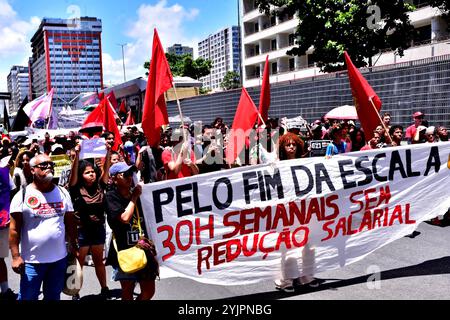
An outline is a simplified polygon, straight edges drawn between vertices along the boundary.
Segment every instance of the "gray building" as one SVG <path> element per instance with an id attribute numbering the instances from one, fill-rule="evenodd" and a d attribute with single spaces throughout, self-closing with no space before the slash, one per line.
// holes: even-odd
<path id="1" fill-rule="evenodd" d="M 54 94 L 53 107 L 61 108 L 82 92 L 101 90 L 103 86 L 101 38 L 102 26 L 101 20 L 93 17 L 82 17 L 78 19 L 66 19 L 44 18 L 31 40 L 32 56 L 29 60 L 30 77 L 33 99 L 54 88 Z"/>
<path id="2" fill-rule="evenodd" d="M 22 66 L 13 66 L 10 71 L 7 77 L 7 86 L 8 90 L 11 94 L 10 109 L 9 111 L 12 113 L 17 111 L 20 106 L 22 102 L 29 93 L 29 72 L 28 67 Z"/>
<path id="3" fill-rule="evenodd" d="M 167 48 L 167 52 L 172 54 L 179 55 L 183 55 L 188 54 L 192 56 L 193 56 L 193 47 L 183 46 L 180 44 L 175 44 L 172 46 Z"/>
<path id="4" fill-rule="evenodd" d="M 221 30 L 198 43 L 198 51 L 199 57 L 213 61 L 210 75 L 200 78 L 203 84 L 203 86 L 214 91 L 220 91 L 220 85 L 225 75 L 229 71 L 233 71 L 240 74 L 240 28 L 237 26 L 233 26 Z"/>

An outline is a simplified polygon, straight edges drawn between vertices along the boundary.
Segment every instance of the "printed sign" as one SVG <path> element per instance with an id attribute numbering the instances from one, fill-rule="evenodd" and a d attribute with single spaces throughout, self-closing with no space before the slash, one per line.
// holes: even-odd
<path id="1" fill-rule="evenodd" d="M 450 141 L 432 144 L 421 144 L 336 155 L 329 159 L 309 158 L 281 161 L 268 165 L 249 166 L 190 177 L 144 185 L 141 199 L 148 232 L 155 243 L 162 268 L 162 277 L 175 275 L 206 283 L 222 285 L 243 285 L 281 277 L 295 278 L 309 272 L 313 274 L 342 267 L 361 259 L 375 250 L 413 232 L 422 221 L 429 220 L 447 211 L 450 206 L 450 196 L 447 182 L 450 172 L 449 166 Z"/>
<path id="2" fill-rule="evenodd" d="M 54 176 L 55 178 L 59 178 L 61 177 L 61 173 L 66 170 L 71 168 L 71 163 L 70 159 L 68 155 L 51 155 L 50 157 L 55 164 L 54 171 Z"/>
<path id="3" fill-rule="evenodd" d="M 332 141 L 330 140 L 311 140 L 310 142 L 310 146 L 311 150 L 310 155 L 311 157 L 324 156 L 325 156 L 327 147 Z"/>

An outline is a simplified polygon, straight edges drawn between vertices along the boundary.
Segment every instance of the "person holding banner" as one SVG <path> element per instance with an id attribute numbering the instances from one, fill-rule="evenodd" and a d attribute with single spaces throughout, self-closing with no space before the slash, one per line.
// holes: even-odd
<path id="1" fill-rule="evenodd" d="M 142 192 L 142 185 L 138 184 L 132 189 L 133 177 L 138 169 L 133 165 L 128 165 L 124 162 L 119 162 L 111 166 L 109 173 L 113 181 L 113 189 L 106 193 L 105 202 L 108 222 L 112 229 L 114 238 L 119 251 L 133 247 L 139 240 L 139 229 L 142 229 L 147 238 L 145 224 L 142 213 L 138 215 L 139 198 Z M 108 259 L 113 268 L 113 280 L 120 281 L 122 291 L 121 296 L 121 300 L 133 300 L 134 287 L 138 281 L 141 291 L 136 300 L 150 300 L 153 296 L 155 292 L 155 283 L 156 275 L 148 271 L 147 267 L 134 273 L 126 273 L 121 270 L 118 263 L 116 250 L 113 245 L 108 254 Z"/>
<path id="2" fill-rule="evenodd" d="M 282 260 L 282 278 L 274 280 L 276 289 L 289 293 L 295 291 L 294 286 L 299 285 L 307 285 L 311 287 L 316 287 L 319 285 L 319 281 L 313 277 L 314 255 L 314 248 L 312 248 L 310 244 L 306 244 L 302 252 L 302 272 L 300 272 L 296 261 L 292 261 L 292 259 Z M 280 160 L 291 160 L 301 158 L 303 154 L 304 143 L 296 134 L 289 132 L 280 137 L 280 147 L 279 151 L 280 155 Z"/>
<path id="3" fill-rule="evenodd" d="M 103 260 L 106 235 L 105 222 L 105 213 L 103 204 L 104 200 L 104 192 L 108 184 L 110 163 L 111 144 L 105 143 L 107 152 L 100 177 L 97 173 L 92 163 L 85 160 L 79 160 L 80 148 L 80 144 L 75 147 L 76 156 L 72 164 L 71 174 L 69 182 L 69 189 L 75 211 L 80 220 L 78 228 L 78 240 L 80 248 L 78 258 L 82 268 L 86 257 L 90 251 L 94 264 L 97 278 L 101 287 L 100 297 L 106 299 L 110 297 L 109 289 L 106 283 L 106 272 L 105 265 Z M 75 300 L 80 297 L 74 296 Z"/>

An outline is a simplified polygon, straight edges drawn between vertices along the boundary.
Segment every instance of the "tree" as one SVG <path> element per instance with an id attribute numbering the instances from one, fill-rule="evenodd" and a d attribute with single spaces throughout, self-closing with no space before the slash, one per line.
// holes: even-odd
<path id="1" fill-rule="evenodd" d="M 170 67 L 173 76 L 185 76 L 190 77 L 197 80 L 200 78 L 209 74 L 212 66 L 212 62 L 210 60 L 206 60 L 202 58 L 193 59 L 191 55 L 187 54 L 183 55 L 179 55 L 168 53 L 166 53 L 166 57 Z M 148 75 L 148 70 L 150 66 L 150 62 L 148 61 L 144 63 L 144 68 L 147 69 L 146 75 Z"/>
<path id="2" fill-rule="evenodd" d="M 228 71 L 225 75 L 220 85 L 222 89 L 223 88 L 225 90 L 235 89 L 241 87 L 240 79 L 240 75 L 237 72 L 233 71 Z"/>
<path id="3" fill-rule="evenodd" d="M 403 51 L 410 46 L 415 31 L 409 20 L 408 11 L 414 10 L 414 6 L 402 0 L 307 0 L 303 1 L 281 0 L 255 0 L 259 9 L 267 14 L 290 15 L 298 14 L 299 22 L 295 33 L 297 46 L 286 53 L 290 55 L 303 55 L 313 46 L 315 60 L 322 71 L 327 72 L 345 69 L 343 53 L 346 49 L 357 67 L 372 66 L 372 57 L 382 50 L 389 49 L 396 51 L 398 55 L 403 56 Z M 270 5 L 275 5 L 275 10 L 271 11 Z"/>

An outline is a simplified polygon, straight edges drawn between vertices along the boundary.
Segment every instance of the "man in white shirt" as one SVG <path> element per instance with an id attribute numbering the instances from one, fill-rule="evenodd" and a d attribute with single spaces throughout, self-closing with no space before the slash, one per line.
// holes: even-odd
<path id="1" fill-rule="evenodd" d="M 19 300 L 37 300 L 39 296 L 41 285 L 43 285 L 44 300 L 60 300 L 60 295 L 64 287 L 65 275 L 67 263 L 66 232 L 69 237 L 69 251 L 76 256 L 77 248 L 76 224 L 73 212 L 73 208 L 70 196 L 66 190 L 53 184 L 54 164 L 49 156 L 45 154 L 39 154 L 30 161 L 34 180 L 32 184 L 28 185 L 24 192 L 18 192 L 13 198 L 10 209 L 11 215 L 9 242 L 12 258 L 12 269 L 21 276 L 19 296 Z"/>

